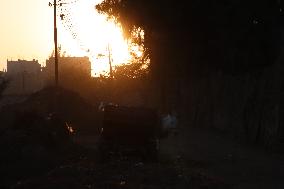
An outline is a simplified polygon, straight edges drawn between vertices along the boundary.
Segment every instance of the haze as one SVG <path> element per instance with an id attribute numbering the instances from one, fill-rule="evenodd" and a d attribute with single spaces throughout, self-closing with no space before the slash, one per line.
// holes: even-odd
<path id="1" fill-rule="evenodd" d="M 66 51 L 66 56 L 88 56 L 92 63 L 93 72 L 99 73 L 108 68 L 108 57 L 98 59 L 97 54 L 106 54 L 106 46 L 110 43 L 112 50 L 113 65 L 125 63 L 130 59 L 127 43 L 123 38 L 121 29 L 112 22 L 107 22 L 106 17 L 97 13 L 94 6 L 102 0 L 97 0 L 77 1 L 67 0 L 63 2 L 71 2 L 71 4 L 64 6 L 63 10 L 66 16 L 63 22 L 58 17 L 58 31 L 59 43 L 62 47 L 62 51 Z M 53 8 L 48 6 L 49 0 L 40 1 L 38 0 L 1 0 L 0 9 L 0 23 L 1 27 L 0 44 L 0 70 L 6 68 L 6 60 L 11 59 L 15 60 L 20 59 L 38 59 L 40 63 L 44 65 L 47 58 L 51 55 L 53 48 Z M 68 19 L 72 21 L 73 28 L 68 28 Z M 66 6 L 70 15 L 66 14 Z M 71 35 L 76 33 L 76 39 Z M 57 13 L 60 14 L 60 8 Z"/>

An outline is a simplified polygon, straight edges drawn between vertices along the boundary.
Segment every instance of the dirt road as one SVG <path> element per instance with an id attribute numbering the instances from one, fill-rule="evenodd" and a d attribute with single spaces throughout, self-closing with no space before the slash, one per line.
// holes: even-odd
<path id="1" fill-rule="evenodd" d="M 161 148 L 158 162 L 143 162 L 139 156 L 113 156 L 108 162 L 102 163 L 98 161 L 98 153 L 96 149 L 97 136 L 93 135 L 76 136 L 78 137 L 74 140 L 82 146 L 82 150 L 79 155 L 72 159 L 70 159 L 43 175 L 19 182 L 14 188 L 93 188 L 106 189 L 129 188 L 154 189 L 158 188 L 169 189 L 204 188 L 223 189 L 232 188 L 269 189 L 267 188 L 279 189 L 284 187 L 284 161 L 283 156 L 269 153 L 254 147 L 246 147 L 236 142 L 217 133 L 210 132 L 206 132 L 202 130 L 188 130 L 177 135 L 173 135 L 161 142 Z"/>

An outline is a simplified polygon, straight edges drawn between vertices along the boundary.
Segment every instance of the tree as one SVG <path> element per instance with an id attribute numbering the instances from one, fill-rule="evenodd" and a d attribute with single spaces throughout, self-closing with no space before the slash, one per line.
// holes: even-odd
<path id="1" fill-rule="evenodd" d="M 130 64 L 124 64 L 116 66 L 115 67 L 113 74 L 114 78 L 117 79 L 139 79 L 146 78 L 148 74 L 148 70 L 146 67 L 142 67 L 145 65 L 141 63 L 132 63 Z"/>
<path id="2" fill-rule="evenodd" d="M 173 85 L 178 86 L 184 90 L 176 94 L 180 94 L 183 92 L 184 98 L 180 98 L 176 95 L 175 99 L 183 99 L 189 103 L 187 107 L 184 102 L 176 104 L 183 105 L 188 116 L 190 111 L 197 116 L 200 106 L 197 101 L 208 103 L 201 108 L 211 110 L 214 99 L 212 93 L 215 92 L 215 96 L 221 96 L 230 90 L 229 87 L 219 90 L 212 87 L 218 88 L 220 81 L 226 77 L 212 81 L 217 74 L 222 75 L 242 75 L 249 74 L 254 78 L 254 72 L 258 72 L 274 64 L 279 56 L 281 47 L 281 33 L 283 29 L 283 22 L 281 22 L 284 11 L 284 4 L 283 0 L 214 0 L 187 0 L 172 1 L 166 0 L 104 0 L 101 4 L 96 7 L 100 12 L 108 15 L 110 19 L 113 19 L 122 24 L 126 37 L 131 38 L 138 28 L 144 31 L 144 38 L 143 43 L 145 47 L 145 52 L 150 59 L 150 73 L 156 86 L 152 88 L 157 89 L 159 102 L 160 105 L 169 104 L 166 99 L 172 99 L 167 96 Z M 224 98 L 222 103 L 226 105 L 231 98 Z M 213 111 L 209 111 L 208 115 L 214 116 Z M 233 86 L 237 88 L 233 83 L 227 82 Z M 213 86 L 214 82 L 218 83 Z"/>
<path id="3" fill-rule="evenodd" d="M 192 0 L 190 1 L 179 1 L 175 2 L 167 0 L 105 0 L 96 7 L 100 12 L 106 14 L 111 18 L 122 24 L 125 33 L 127 37 L 132 37 L 137 29 L 141 29 L 145 31 L 145 38 L 144 42 L 146 54 L 150 57 L 152 64 L 152 70 L 157 75 L 163 74 L 168 75 L 167 70 L 171 72 L 182 72 L 185 68 L 189 69 L 191 65 L 197 69 L 204 69 L 204 65 L 209 69 L 220 69 L 224 71 L 235 72 L 242 72 L 251 70 L 257 67 L 272 64 L 279 54 L 280 44 L 279 45 L 280 29 L 281 25 L 280 20 L 283 13 L 283 2 L 275 0 L 253 0 L 248 2 L 244 0 L 214 1 L 209 0 L 201 1 Z"/>

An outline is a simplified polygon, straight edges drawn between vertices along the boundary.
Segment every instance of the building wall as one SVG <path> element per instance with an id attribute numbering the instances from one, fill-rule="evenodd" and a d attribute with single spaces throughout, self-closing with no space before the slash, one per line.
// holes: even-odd
<path id="1" fill-rule="evenodd" d="M 68 75 L 71 73 L 76 75 L 80 75 L 82 77 L 91 77 L 91 63 L 88 57 L 59 57 L 58 60 L 58 67 L 59 77 Z M 55 70 L 54 63 L 54 57 L 50 57 L 46 62 L 46 69 L 45 71 L 48 76 L 49 77 L 53 77 L 54 79 L 54 68 Z"/>
<path id="2" fill-rule="evenodd" d="M 28 60 L 7 61 L 7 73 L 6 75 L 9 82 L 8 88 L 4 91 L 4 95 L 28 95 L 40 90 L 45 86 L 54 84 L 54 57 L 50 57 L 46 62 L 46 67 L 41 67 L 37 60 L 27 61 Z M 59 84 L 65 88 L 74 89 L 81 91 L 83 87 L 87 88 L 86 83 L 91 77 L 91 63 L 88 57 L 59 57 Z"/>
<path id="3" fill-rule="evenodd" d="M 86 86 L 91 77 L 91 62 L 90 62 L 88 57 L 59 57 L 58 68 L 58 75 L 59 85 L 68 89 L 70 89 L 74 91 L 79 92 L 84 91 L 82 90 L 88 86 Z M 43 70 L 46 85 L 54 85 L 55 75 L 54 57 L 50 57 L 46 62 L 46 66 Z"/>
<path id="4" fill-rule="evenodd" d="M 41 70 L 41 66 L 38 62 L 38 60 L 33 59 L 32 61 L 22 60 L 18 59 L 17 61 L 11 61 L 7 60 L 7 74 L 9 75 L 13 75 L 25 72 L 25 73 L 29 73 L 38 74 Z"/>
<path id="5" fill-rule="evenodd" d="M 41 70 L 41 66 L 38 62 L 38 60 L 33 59 L 32 61 L 22 60 L 19 59 L 18 61 L 8 61 L 7 59 L 7 72 L 6 76 L 9 82 L 8 85 L 7 89 L 4 91 L 4 95 L 26 95 L 31 94 L 43 88 L 43 82 Z"/>

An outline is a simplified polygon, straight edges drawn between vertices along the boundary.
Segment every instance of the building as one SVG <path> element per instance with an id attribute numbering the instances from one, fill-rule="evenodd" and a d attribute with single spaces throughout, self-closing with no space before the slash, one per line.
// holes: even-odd
<path id="1" fill-rule="evenodd" d="M 33 59 L 32 61 L 22 60 L 18 59 L 17 61 L 11 61 L 7 60 L 7 75 L 15 75 L 24 73 L 31 74 L 39 74 L 41 71 L 41 66 L 38 62 L 38 60 Z"/>
<path id="2" fill-rule="evenodd" d="M 58 60 L 58 68 L 59 78 L 65 77 L 70 75 L 71 74 L 75 77 L 79 78 L 81 77 L 85 78 L 86 77 L 91 77 L 91 63 L 88 57 L 59 57 Z M 50 57 L 47 61 L 46 59 L 46 64 L 45 71 L 48 76 L 54 78 L 55 72 L 55 59 L 54 57 Z"/>
<path id="3" fill-rule="evenodd" d="M 83 90 L 83 88 L 86 88 L 87 83 L 91 78 L 91 63 L 88 57 L 58 57 L 58 82 L 60 86 L 74 91 L 79 92 Z M 47 67 L 43 68 L 43 72 L 45 79 L 45 84 L 48 85 L 54 85 L 55 79 L 55 59 L 54 57 L 50 57 L 46 62 L 46 66 Z"/>
<path id="4" fill-rule="evenodd" d="M 54 57 L 50 57 L 46 62 L 46 67 L 41 67 L 38 61 L 34 59 L 30 61 L 24 60 L 11 61 L 7 60 L 7 73 L 5 73 L 6 78 L 9 80 L 9 84 L 7 88 L 4 92 L 4 95 L 28 95 L 40 90 L 44 87 L 50 85 L 54 85 L 55 75 Z M 59 57 L 59 65 L 58 69 L 59 73 L 59 82 L 60 86 L 65 87 L 71 89 L 82 90 L 82 87 L 86 87 L 86 83 L 91 77 L 91 63 L 88 57 Z"/>
<path id="5" fill-rule="evenodd" d="M 41 71 L 41 66 L 38 61 L 34 59 L 30 61 L 18 59 L 17 61 L 12 61 L 7 60 L 7 71 L 5 75 L 9 82 L 7 89 L 4 91 L 4 95 L 28 95 L 33 93 L 41 89 L 42 89 L 43 85 Z"/>

